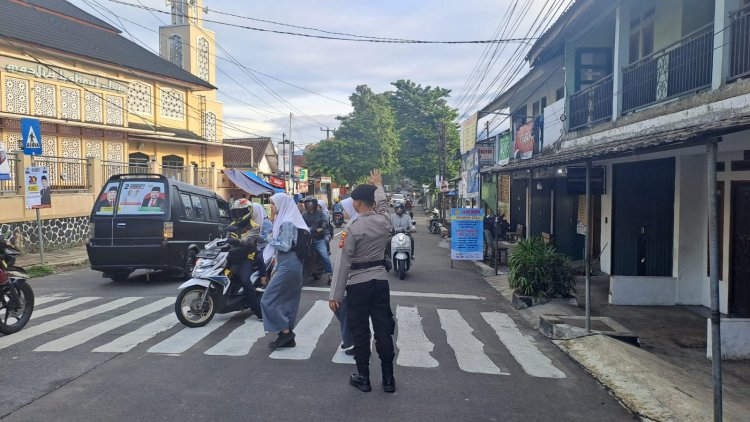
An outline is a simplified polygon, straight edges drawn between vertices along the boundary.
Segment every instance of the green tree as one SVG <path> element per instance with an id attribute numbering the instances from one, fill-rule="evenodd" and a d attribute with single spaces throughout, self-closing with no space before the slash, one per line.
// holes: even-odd
<path id="1" fill-rule="evenodd" d="M 350 98 L 354 111 L 348 115 L 337 117 L 341 122 L 334 139 L 320 142 L 317 147 L 306 152 L 306 160 L 311 170 L 320 174 L 331 175 L 338 183 L 353 184 L 365 180 L 373 169 L 379 169 L 385 174 L 396 172 L 398 168 L 398 153 L 401 145 L 395 126 L 396 122 L 387 93 L 375 94 L 365 84 L 356 88 Z"/>
<path id="2" fill-rule="evenodd" d="M 455 158 L 459 145 L 459 133 L 453 122 L 458 115 L 456 110 L 448 106 L 447 101 L 451 90 L 438 87 L 422 86 L 410 80 L 400 80 L 392 84 L 397 89 L 389 97 L 395 114 L 403 149 L 398 157 L 403 176 L 407 177 L 417 182 L 429 184 L 439 172 L 440 154 L 440 140 L 439 123 L 444 123 L 446 128 L 446 164 L 448 177 L 456 176 L 460 163 Z"/>

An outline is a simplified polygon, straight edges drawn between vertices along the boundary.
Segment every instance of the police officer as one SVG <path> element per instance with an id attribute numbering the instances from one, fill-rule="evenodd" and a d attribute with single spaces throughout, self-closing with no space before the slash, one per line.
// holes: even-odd
<path id="1" fill-rule="evenodd" d="M 394 347 L 392 337 L 394 333 L 395 325 L 390 305 L 390 296 L 384 257 L 389 238 L 391 223 L 386 196 L 380 184 L 380 173 L 373 172 L 372 181 L 375 185 L 362 185 L 353 190 L 351 195 L 355 209 L 360 216 L 345 229 L 343 245 L 335 271 L 329 299 L 330 308 L 335 312 L 343 299 L 345 291 L 348 308 L 347 318 L 354 345 L 354 355 L 358 373 L 350 376 L 349 384 L 364 392 L 371 391 L 369 366 L 370 360 L 370 336 L 369 321 L 372 320 L 377 351 L 381 361 L 383 390 L 390 393 L 395 392 L 395 380 L 393 372 Z"/>

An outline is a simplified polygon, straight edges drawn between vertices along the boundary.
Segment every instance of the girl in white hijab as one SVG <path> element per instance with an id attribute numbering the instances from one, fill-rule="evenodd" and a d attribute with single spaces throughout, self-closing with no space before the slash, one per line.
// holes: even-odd
<path id="1" fill-rule="evenodd" d="M 263 251 L 268 242 L 268 239 L 272 232 L 273 225 L 268 218 L 266 211 L 263 205 L 254 202 L 252 205 L 253 209 L 252 216 L 252 221 L 260 227 L 260 234 L 258 240 L 258 250 Z"/>
<path id="2" fill-rule="evenodd" d="M 298 229 L 309 230 L 292 198 L 283 193 L 277 193 L 271 197 L 273 221 L 272 236 L 264 250 L 264 259 L 268 261 L 275 256 L 275 266 L 269 282 L 262 297 L 261 304 L 265 332 L 278 332 L 278 338 L 268 345 L 272 349 L 296 346 L 293 329 L 295 325 L 301 296 L 303 266 L 294 249 L 294 245 L 297 239 Z"/>
<path id="3" fill-rule="evenodd" d="M 351 198 L 347 198 L 340 202 L 349 218 L 349 224 L 350 224 L 357 219 L 359 215 L 357 212 L 354 207 L 352 198 L 350 197 Z"/>

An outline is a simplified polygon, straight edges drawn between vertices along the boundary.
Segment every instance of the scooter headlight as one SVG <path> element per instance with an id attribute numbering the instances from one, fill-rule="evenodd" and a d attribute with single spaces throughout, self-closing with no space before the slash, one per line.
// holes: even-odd
<path id="1" fill-rule="evenodd" d="M 396 238 L 396 243 L 399 245 L 404 245 L 406 242 L 406 236 L 403 234 L 398 234 Z"/>

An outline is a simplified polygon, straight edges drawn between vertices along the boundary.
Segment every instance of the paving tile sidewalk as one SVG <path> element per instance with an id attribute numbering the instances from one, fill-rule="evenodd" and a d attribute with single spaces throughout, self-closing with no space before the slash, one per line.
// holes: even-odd
<path id="1" fill-rule="evenodd" d="M 81 245 L 73 247 L 48 251 L 44 252 L 45 260 L 45 264 L 53 267 L 73 265 L 84 265 L 88 263 L 88 257 L 85 245 Z M 25 253 L 17 258 L 16 265 L 23 267 L 28 267 L 40 264 L 40 256 L 38 252 L 36 253 Z"/>
<path id="2" fill-rule="evenodd" d="M 608 304 L 608 279 L 600 278 L 592 282 L 592 316 L 608 317 L 623 325 L 639 338 L 640 348 L 603 336 L 593 336 L 555 342 L 557 346 L 584 367 L 635 413 L 653 420 L 710 420 L 712 416 L 712 374 L 711 361 L 706 357 L 707 309 L 699 306 L 620 306 Z M 724 397 L 724 420 L 746 420 L 750 412 L 750 400 L 746 397 L 750 388 L 750 360 L 740 361 L 722 361 Z M 583 285 L 578 285 L 578 301 L 559 300 L 519 311 L 532 327 L 539 328 L 539 315 L 584 315 Z M 507 267 L 499 269 L 500 275 L 494 276 L 484 268 L 485 280 L 510 301 L 513 294 L 507 283 Z"/>

